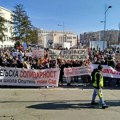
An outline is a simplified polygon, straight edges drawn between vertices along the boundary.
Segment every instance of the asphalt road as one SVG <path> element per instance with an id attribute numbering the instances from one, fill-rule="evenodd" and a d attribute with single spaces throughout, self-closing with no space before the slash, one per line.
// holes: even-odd
<path id="1" fill-rule="evenodd" d="M 15 89 L 9 88 L 5 89 L 1 88 L 0 91 L 0 120 L 119 120 L 120 118 L 120 89 L 104 89 L 103 94 L 104 92 L 104 97 L 106 101 L 110 106 L 110 107 L 106 109 L 101 109 L 100 105 L 96 106 L 90 104 L 91 100 L 92 93 L 93 89 L 83 89 L 80 87 L 71 87 L 69 88 L 52 88 L 44 89 L 46 88 L 34 89 Z"/>

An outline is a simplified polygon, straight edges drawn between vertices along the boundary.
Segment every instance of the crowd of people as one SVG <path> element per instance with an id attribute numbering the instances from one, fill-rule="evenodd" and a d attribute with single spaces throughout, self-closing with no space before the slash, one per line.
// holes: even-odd
<path id="1" fill-rule="evenodd" d="M 61 85 L 63 84 L 64 72 L 64 68 L 73 67 L 87 66 L 91 64 L 91 63 L 95 64 L 99 64 L 111 66 L 112 67 L 119 71 L 120 71 L 120 59 L 119 61 L 115 61 L 115 52 L 120 53 L 120 48 L 115 49 L 111 49 L 102 51 L 93 49 L 89 50 L 88 53 L 89 56 L 87 60 L 81 60 L 83 61 L 75 60 L 64 60 L 59 58 L 55 60 L 51 60 L 48 53 L 49 49 L 45 49 L 44 55 L 45 56 L 41 58 L 29 56 L 27 54 L 28 52 L 32 52 L 32 51 L 31 47 L 27 47 L 29 48 L 25 50 L 23 47 L 19 47 L 15 48 L 15 47 L 13 48 L 8 48 L 0 49 L 0 66 L 3 67 L 14 67 L 18 68 L 35 69 L 41 69 L 54 68 L 59 67 L 60 69 L 60 75 L 59 84 Z M 91 77 L 88 75 L 81 76 L 83 82 L 89 82 L 90 84 Z M 71 81 L 78 81 L 79 76 L 73 76 L 75 77 L 71 77 L 70 82 L 66 85 L 71 85 Z M 111 81 L 110 78 L 105 78 L 106 80 Z M 117 85 L 119 85 L 119 78 L 117 81 Z"/>
<path id="2" fill-rule="evenodd" d="M 115 69 L 120 72 L 120 59 L 116 60 L 115 58 L 115 54 L 118 53 L 120 53 L 120 48 L 113 48 L 109 49 L 107 51 L 107 49 L 103 51 L 97 51 L 93 49 L 92 52 L 92 54 L 90 54 L 92 63 L 95 64 L 107 65 Z M 116 81 L 116 86 L 119 86 L 120 85 L 119 81 L 120 83 L 120 79 L 119 78 L 115 78 L 114 80 L 114 78 L 104 77 L 104 82 L 105 86 L 111 86 L 112 81 Z"/>

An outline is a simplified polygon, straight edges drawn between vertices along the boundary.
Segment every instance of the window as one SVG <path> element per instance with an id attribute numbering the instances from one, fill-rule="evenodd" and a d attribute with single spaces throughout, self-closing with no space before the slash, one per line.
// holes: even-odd
<path id="1" fill-rule="evenodd" d="M 9 41 L 13 41 L 12 40 L 9 36 L 8 39 Z"/>
<path id="2" fill-rule="evenodd" d="M 8 28 L 6 28 L 5 32 L 8 32 Z"/>
<path id="3" fill-rule="evenodd" d="M 6 40 L 9 41 L 9 37 L 6 37 Z"/>
<path id="4" fill-rule="evenodd" d="M 72 39 L 72 37 L 67 37 L 67 39 Z"/>
<path id="5" fill-rule="evenodd" d="M 10 33 L 12 33 L 13 28 L 11 26 L 10 29 Z"/>
<path id="6" fill-rule="evenodd" d="M 73 37 L 73 39 L 76 39 L 76 37 Z"/>
<path id="7" fill-rule="evenodd" d="M 3 41 L 6 41 L 6 36 L 4 36 L 3 39 Z"/>

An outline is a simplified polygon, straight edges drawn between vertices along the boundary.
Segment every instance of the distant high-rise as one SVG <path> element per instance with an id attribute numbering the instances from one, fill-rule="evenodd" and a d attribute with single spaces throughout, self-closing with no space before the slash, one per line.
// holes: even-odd
<path id="1" fill-rule="evenodd" d="M 119 24 L 119 31 L 118 40 L 118 44 L 120 44 L 120 22 Z"/>
<path id="2" fill-rule="evenodd" d="M 104 40 L 104 31 L 98 31 L 96 32 L 86 32 L 82 34 L 80 34 L 80 42 L 82 45 L 89 46 L 91 40 L 92 41 Z M 117 44 L 118 42 L 119 31 L 117 30 L 106 30 L 105 39 L 109 45 Z"/>

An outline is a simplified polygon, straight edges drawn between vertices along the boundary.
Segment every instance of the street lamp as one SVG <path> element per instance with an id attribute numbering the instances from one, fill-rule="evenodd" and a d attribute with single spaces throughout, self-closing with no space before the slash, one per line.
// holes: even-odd
<path id="1" fill-rule="evenodd" d="M 63 28 L 63 43 L 64 41 L 64 21 L 63 24 L 58 24 L 58 26 L 62 26 Z"/>
<path id="2" fill-rule="evenodd" d="M 118 26 L 119 27 L 119 31 L 118 38 L 118 46 L 120 43 L 120 22 Z"/>
<path id="3" fill-rule="evenodd" d="M 106 4 L 105 6 L 104 19 L 105 20 L 101 22 L 104 22 L 104 37 L 103 48 L 104 50 L 105 44 L 106 39 L 105 41 L 106 38 L 106 34 L 105 36 L 106 32 L 106 16 L 107 12 L 111 7 L 112 9 L 112 6 L 108 6 L 108 8 Z"/>

